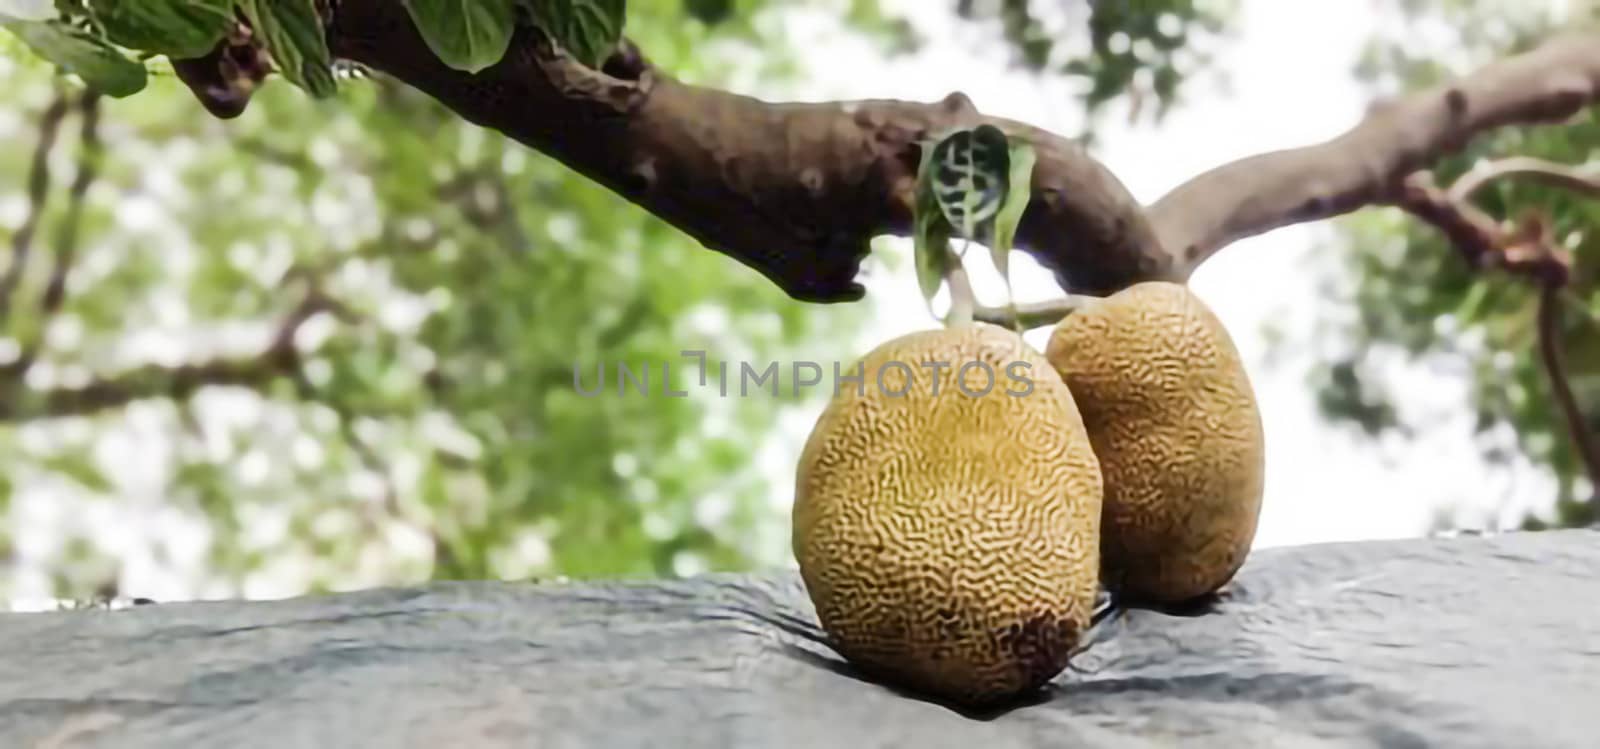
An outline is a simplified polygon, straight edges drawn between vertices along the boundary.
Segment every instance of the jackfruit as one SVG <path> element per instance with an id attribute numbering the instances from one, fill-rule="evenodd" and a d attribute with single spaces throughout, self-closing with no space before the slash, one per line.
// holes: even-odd
<path id="1" fill-rule="evenodd" d="M 1184 284 L 1147 281 L 1091 302 L 1067 316 L 1053 330 L 1044 354 L 1071 390 L 1105 477 L 1101 545 L 1102 580 L 1107 589 L 1125 600 L 1170 603 L 1187 602 L 1220 590 L 1241 567 L 1253 542 L 1262 500 L 1264 477 L 1264 431 L 1253 389 L 1232 339 L 1214 312 Z"/>
<path id="2" fill-rule="evenodd" d="M 840 383 L 805 444 L 797 469 L 792 543 L 803 582 L 834 648 L 864 673 L 929 696 L 968 706 L 992 704 L 1038 688 L 1062 671 L 1090 620 L 1096 594 L 1102 477 L 1072 394 L 1042 355 L 1015 333 L 997 326 L 976 323 L 914 333 L 885 342 L 866 355 L 852 374 L 864 375 L 860 384 Z"/>

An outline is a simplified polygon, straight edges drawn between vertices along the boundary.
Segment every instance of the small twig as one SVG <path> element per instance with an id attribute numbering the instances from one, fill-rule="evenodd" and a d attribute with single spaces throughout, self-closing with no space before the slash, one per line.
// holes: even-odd
<path id="1" fill-rule="evenodd" d="M 98 173 L 102 146 L 99 136 L 99 107 L 100 93 L 92 89 L 86 91 L 77 104 L 82 118 L 77 171 L 69 190 L 66 214 L 58 224 L 55 240 L 55 258 L 48 283 L 40 305 L 41 316 L 48 319 L 58 312 L 64 300 L 66 277 L 75 258 L 86 195 Z M 44 324 L 37 326 L 41 334 L 23 342 L 20 356 L 5 369 L 10 372 L 26 372 L 37 359 Z"/>
<path id="2" fill-rule="evenodd" d="M 67 113 L 68 103 L 65 95 L 59 93 L 43 113 L 39 123 L 39 137 L 34 151 L 27 185 L 28 213 L 23 223 L 11 240 L 11 263 L 0 277 L 0 324 L 4 323 L 10 311 L 11 297 L 20 282 L 31 252 L 33 239 L 46 206 L 50 179 L 49 168 L 49 155 L 53 148 L 61 122 Z"/>
<path id="3" fill-rule="evenodd" d="M 1458 203 L 1467 201 L 1491 182 L 1507 177 L 1524 177 L 1593 197 L 1600 197 L 1600 164 L 1591 164 L 1575 167 L 1532 157 L 1511 157 L 1484 163 L 1456 180 L 1449 191 L 1450 199 Z"/>
<path id="4" fill-rule="evenodd" d="M 1559 342 L 1560 330 L 1559 286 L 1546 285 L 1541 290 L 1538 307 L 1538 342 L 1545 371 L 1557 403 L 1565 418 L 1570 436 L 1589 477 L 1592 491 L 1600 492 L 1600 448 L 1588 427 L 1582 410 L 1572 390 Z"/>
<path id="5" fill-rule="evenodd" d="M 1390 202 L 1438 229 L 1457 250 L 1471 268 L 1481 271 L 1497 261 L 1497 247 L 1502 233 L 1498 221 L 1471 204 L 1453 200 L 1448 192 L 1438 187 L 1431 172 L 1420 171 L 1404 179 Z"/>
<path id="6" fill-rule="evenodd" d="M 85 93 L 79 104 L 82 117 L 80 151 L 75 179 L 69 189 L 67 215 L 63 218 L 56 240 L 56 254 L 49 281 L 41 303 L 41 311 L 47 316 L 55 314 L 63 304 L 67 277 L 76 255 L 86 195 L 98 174 L 103 146 L 99 136 L 99 103 L 101 94 L 91 89 Z"/>
<path id="7" fill-rule="evenodd" d="M 1516 176 L 1530 177 L 1600 196 L 1600 181 L 1575 169 L 1534 159 L 1518 158 L 1492 162 L 1447 190 L 1439 189 L 1428 172 L 1419 172 L 1404 179 L 1390 202 L 1438 228 L 1477 271 L 1496 268 L 1531 281 L 1538 286 L 1537 338 L 1541 359 L 1556 405 L 1565 420 L 1572 443 L 1595 490 L 1600 492 L 1600 450 L 1571 387 L 1560 347 L 1560 305 L 1570 279 L 1572 258 L 1555 240 L 1548 220 L 1536 211 L 1524 215 L 1508 229 L 1469 202 L 1471 196 L 1495 179 Z"/>

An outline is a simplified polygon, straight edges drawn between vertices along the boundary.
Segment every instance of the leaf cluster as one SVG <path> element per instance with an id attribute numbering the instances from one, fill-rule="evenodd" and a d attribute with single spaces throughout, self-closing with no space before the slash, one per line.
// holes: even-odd
<path id="1" fill-rule="evenodd" d="M 331 96 L 337 87 L 324 26 L 323 0 L 58 0 L 54 7 L 39 7 L 24 0 L 0 0 L 0 24 L 38 55 L 110 96 L 122 98 L 142 91 L 148 83 L 147 58 L 187 59 L 203 56 L 225 40 L 244 22 L 274 61 L 279 74 L 317 98 Z M 401 0 L 425 41 L 440 60 L 457 69 L 476 73 L 498 62 L 505 54 L 517 29 L 535 27 L 583 63 L 597 67 L 620 41 L 626 13 L 626 0 Z"/>

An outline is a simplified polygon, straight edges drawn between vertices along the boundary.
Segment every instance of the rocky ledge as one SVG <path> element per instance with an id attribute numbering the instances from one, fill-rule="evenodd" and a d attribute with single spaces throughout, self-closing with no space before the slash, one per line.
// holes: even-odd
<path id="1" fill-rule="evenodd" d="M 810 747 L 1427 747 L 1592 747 L 1600 731 L 1600 531 L 1572 530 L 1487 537 L 1339 544 L 1257 550 L 1225 597 L 1203 612 L 1126 611 L 1094 629 L 1087 651 L 1040 696 L 996 714 L 967 715 L 861 679 L 827 647 L 797 577 L 786 573 L 608 584 L 452 583 L 265 602 L 168 603 L 124 609 L 0 615 L 0 746 L 11 747 Z"/>

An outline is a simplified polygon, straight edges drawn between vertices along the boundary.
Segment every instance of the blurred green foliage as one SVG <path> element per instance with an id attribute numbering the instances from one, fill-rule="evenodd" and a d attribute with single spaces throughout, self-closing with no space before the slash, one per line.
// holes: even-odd
<path id="1" fill-rule="evenodd" d="M 1092 114 L 1115 99 L 1131 99 L 1135 118 L 1145 111 L 1158 120 L 1178 102 L 1181 81 L 1209 64 L 1211 56 L 1204 42 L 1224 33 L 1225 21 L 1237 11 L 1235 0 L 1101 0 L 1077 3 L 1055 3 L 1038 0 L 957 0 L 958 15 L 997 26 L 999 34 L 1013 45 L 1017 65 L 1029 71 L 1069 75 L 1084 80 L 1083 102 Z"/>
<path id="2" fill-rule="evenodd" d="M 1469 407 L 1476 413 L 1477 439 L 1486 460 L 1503 465 L 1520 455 L 1552 472 L 1560 489 L 1553 512 L 1525 519 L 1525 528 L 1584 525 L 1599 520 L 1594 494 L 1539 360 L 1535 318 L 1538 290 L 1524 279 L 1472 270 L 1435 229 L 1397 211 L 1366 211 L 1342 221 L 1338 269 L 1327 285 L 1328 309 L 1354 311 L 1326 321 L 1321 340 L 1341 342 L 1312 375 L 1324 415 L 1374 435 L 1409 429 L 1374 369 L 1375 352 L 1394 352 L 1411 361 L 1446 367 L 1472 379 Z M 1407 3 L 1408 23 L 1372 41 L 1357 73 L 1380 95 L 1395 95 L 1433 85 L 1510 52 L 1528 49 L 1562 26 L 1591 25 L 1600 18 L 1600 3 L 1572 3 L 1567 16 L 1555 17 L 1528 4 L 1481 0 Z M 1592 430 L 1600 429 L 1600 262 L 1600 205 L 1591 198 L 1527 180 L 1505 179 L 1480 193 L 1476 202 L 1493 216 L 1510 220 L 1535 207 L 1551 216 L 1556 235 L 1574 255 L 1575 269 L 1561 315 L 1561 337 L 1573 388 Z M 1569 125 L 1502 129 L 1474 141 L 1465 150 L 1434 165 L 1438 183 L 1447 186 L 1480 161 L 1527 155 L 1565 164 L 1596 163 L 1600 156 L 1600 108 L 1592 108 Z M 1439 521 L 1447 527 L 1460 519 L 1446 516 Z"/>
<path id="3" fill-rule="evenodd" d="M 26 560 L 51 572 L 58 595 L 83 595 L 118 572 L 108 559 L 147 556 L 201 593 L 235 594 L 257 574 L 317 589 L 431 577 L 668 575 L 705 568 L 738 568 L 778 562 L 787 525 L 768 500 L 781 486 L 753 460 L 791 396 L 721 399 L 674 376 L 693 397 L 576 394 L 573 364 L 605 367 L 679 364 L 684 348 L 755 361 L 842 358 L 864 309 L 795 304 L 754 272 L 715 254 L 548 158 L 466 122 L 414 91 L 381 79 L 346 81 L 338 99 L 317 102 L 288 85 L 268 85 L 238 121 L 211 121 L 172 75 L 162 75 L 138 97 L 100 102 L 106 157 L 88 194 L 64 304 L 48 316 L 41 310 L 80 148 L 76 114 L 70 112 L 49 158 L 52 184 L 33 252 L 0 335 L 0 349 L 39 346 L 39 361 L 0 386 L 14 417 L 0 428 L 0 474 L 18 490 L 0 501 L 58 505 L 61 517 L 39 526 L 9 507 L 13 533 L 58 533 L 64 541 Z M 59 93 L 46 66 L 9 53 L 0 107 L 11 148 L 0 151 L 5 241 L 19 228 L 39 112 Z M 249 387 L 213 387 L 170 399 L 175 366 L 221 358 L 256 369 L 274 330 L 312 288 L 339 302 L 348 314 L 316 316 L 298 331 L 304 381 L 278 372 Z M 632 32 L 662 65 L 706 81 L 728 62 L 707 43 L 736 41 L 737 33 L 682 24 L 673 11 L 640 7 Z M 124 407 L 57 419 L 40 393 L 129 373 L 139 397 Z M 192 560 L 178 529 L 200 537 L 205 556 Z M 746 31 L 778 63 L 783 49 Z M 155 508 L 182 518 L 161 522 Z"/>
<path id="4" fill-rule="evenodd" d="M 805 405 L 785 386 L 778 396 L 723 397 L 694 385 L 683 350 L 703 349 L 717 362 L 848 361 L 869 307 L 796 304 L 769 283 L 549 159 L 463 121 L 420 94 L 381 77 L 344 80 L 337 97 L 319 101 L 282 82 L 269 82 L 239 120 L 212 120 L 158 59 L 148 89 L 128 99 L 99 99 L 97 126 L 85 129 L 81 93 L 9 35 L 0 35 L 0 140 L 19 146 L 0 150 L 0 268 L 21 267 L 0 331 L 0 538 L 0 593 L 78 597 L 114 589 L 120 579 L 165 580 L 169 588 L 124 592 L 152 596 L 282 595 L 441 578 L 660 576 L 788 563 L 787 460 L 799 446 L 779 441 L 780 417 Z M 684 2 L 630 3 L 627 32 L 657 64 L 692 82 L 779 81 L 805 67 L 764 13 L 807 2 Z M 1139 77 L 1127 65 L 1163 65 L 1172 44 L 1138 41 L 1200 15 L 1186 2 L 1129 5 L 1127 58 L 1102 7 L 1088 23 L 1091 38 L 1048 57 L 1060 69 L 1099 71 L 1092 105 Z M 35 206 L 27 191 L 43 113 L 61 96 L 67 111 L 46 158 L 49 178 L 29 261 L 17 266 L 12 246 Z M 866 0 L 842 2 L 848 23 L 893 54 L 916 47 L 913 21 Z M 651 370 L 652 395 L 618 395 L 614 380 L 618 364 Z M 293 333 L 292 361 L 265 355 L 287 319 L 315 310 Z M 598 365 L 612 386 L 601 397 L 581 397 L 574 386 L 575 362 L 588 386 Z M 689 398 L 663 398 L 658 377 L 664 362 Z M 71 184 L 93 166 L 76 209 Z M 981 19 L 983 8 L 962 2 L 962 12 Z M 109 401 L 87 404 L 83 387 Z M 85 132 L 104 145 L 85 149 Z"/>

